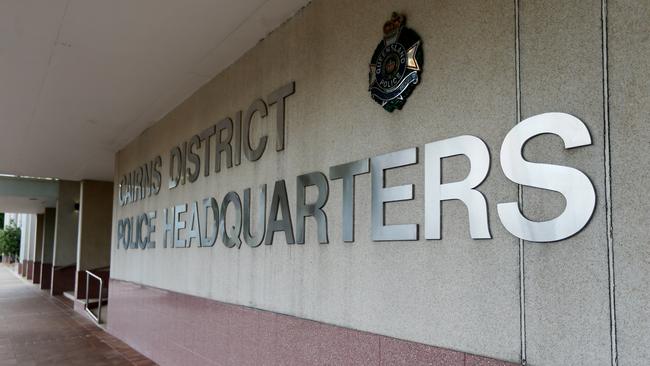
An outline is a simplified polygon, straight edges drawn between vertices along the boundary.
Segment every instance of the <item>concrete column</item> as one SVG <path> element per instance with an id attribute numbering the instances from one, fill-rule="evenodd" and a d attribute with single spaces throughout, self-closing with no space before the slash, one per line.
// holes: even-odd
<path id="1" fill-rule="evenodd" d="M 16 221 L 16 214 L 14 213 L 5 213 L 4 220 L 4 226 L 6 226 L 10 225 L 13 220 L 14 224 Z"/>
<path id="2" fill-rule="evenodd" d="M 3 228 L 7 227 L 13 218 L 13 214 L 11 213 L 5 213 L 4 216 Z M 2 254 L 2 262 L 6 264 L 9 264 L 10 261 L 9 256 L 5 255 L 3 254 L 5 253 L 0 253 L 1 256 Z"/>
<path id="3" fill-rule="evenodd" d="M 56 223 L 56 208 L 52 207 L 45 209 L 43 231 L 43 242 L 41 250 L 41 271 L 40 288 L 44 290 L 51 288 L 52 269 L 54 246 L 54 242 Z"/>
<path id="4" fill-rule="evenodd" d="M 52 278 L 51 295 L 58 295 L 68 291 L 74 291 L 75 287 L 76 277 L 77 244 L 78 236 L 79 211 L 78 210 L 80 187 L 79 182 L 69 181 L 60 181 L 59 186 L 59 194 L 57 203 L 53 266 L 52 271 Z"/>
<path id="5" fill-rule="evenodd" d="M 92 181 L 82 181 L 81 186 L 79 220 L 79 232 L 77 246 L 77 283 L 76 294 L 78 299 L 85 298 L 86 284 L 86 270 L 90 270 L 104 279 L 104 287 L 108 285 L 110 261 L 113 186 L 112 182 Z M 92 281 L 89 288 L 90 296 L 95 298 L 98 294 L 98 285 L 96 281 Z"/>
<path id="6" fill-rule="evenodd" d="M 611 364 L 611 341 L 608 255 L 604 165 L 602 156 L 605 132 L 603 109 L 602 24 L 602 1 L 581 1 L 547 0 L 542 2 L 522 1 L 520 9 L 521 79 L 521 109 L 523 118 L 551 111 L 560 111 L 577 117 L 587 125 L 593 144 L 570 151 L 565 150 L 558 137 L 547 134 L 537 137 L 526 146 L 526 155 L 537 161 L 575 167 L 591 178 L 596 191 L 597 205 L 589 224 L 578 234 L 562 241 L 559 245 L 526 243 L 522 265 L 524 272 L 525 343 L 528 365 L 602 365 Z M 549 191 L 522 187 L 522 202 L 527 218 L 536 221 L 555 217 L 564 205 L 563 200 Z"/>
<path id="7" fill-rule="evenodd" d="M 42 254 L 44 230 L 44 214 L 38 214 L 36 217 L 36 232 L 34 250 L 34 260 L 33 265 L 32 280 L 34 284 L 39 284 L 41 277 L 41 272 Z"/>
<path id="8" fill-rule="evenodd" d="M 23 276 L 25 271 L 26 257 L 25 258 L 26 251 L 26 244 L 24 228 L 23 215 L 18 213 L 16 216 L 16 226 L 21 229 L 20 242 L 20 249 L 18 259 L 18 273 Z"/>
<path id="9" fill-rule="evenodd" d="M 5 213 L 4 217 L 3 228 L 6 227 L 13 221 L 15 222 L 15 214 L 11 213 Z M 9 258 L 11 257 L 3 255 L 2 259 L 3 263 L 9 264 L 11 259 Z M 0 253 L 0 254 L 4 254 L 5 253 Z"/>
<path id="10" fill-rule="evenodd" d="M 22 213 L 17 215 L 20 219 L 21 237 L 21 247 L 20 264 L 21 262 L 20 272 L 23 277 L 27 277 L 29 261 L 30 241 L 30 231 L 29 214 Z"/>
<path id="11" fill-rule="evenodd" d="M 618 355 L 618 365 L 646 365 L 650 357 L 650 285 L 650 247 L 648 237 L 648 224 L 650 220 L 650 201 L 648 197 L 648 157 L 650 153 L 650 134 L 647 118 L 650 114 L 649 74 L 650 64 L 650 25 L 647 20 L 647 15 L 650 11 L 650 2 L 629 0 L 609 2 L 609 66 L 608 73 L 615 76 L 609 84 L 611 93 L 609 126 L 611 133 L 611 162 L 607 169 L 611 172 L 611 195 L 612 253 L 615 275 L 610 274 L 610 289 L 615 295 L 616 344 Z"/>
<path id="12" fill-rule="evenodd" d="M 22 220 L 21 237 L 24 241 L 24 250 L 22 260 L 23 265 L 22 269 L 22 273 L 21 273 L 23 277 L 27 277 L 29 258 L 30 242 L 29 219 L 29 215 L 25 214 L 21 214 Z"/>
<path id="13" fill-rule="evenodd" d="M 35 253 L 36 241 L 36 229 L 37 223 L 35 214 L 27 214 L 27 230 L 26 228 L 27 235 L 27 241 L 28 245 L 27 254 L 27 266 L 26 277 L 28 280 L 32 280 L 33 276 Z"/>

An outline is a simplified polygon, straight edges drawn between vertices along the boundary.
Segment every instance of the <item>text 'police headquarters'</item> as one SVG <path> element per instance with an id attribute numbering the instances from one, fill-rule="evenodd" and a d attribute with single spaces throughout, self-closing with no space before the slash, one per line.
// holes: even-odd
<path id="1" fill-rule="evenodd" d="M 418 240 L 418 224 L 385 225 L 384 220 L 386 203 L 413 199 L 414 184 L 386 187 L 384 176 L 386 170 L 417 164 L 418 146 L 407 149 L 333 166 L 326 173 L 315 171 L 296 176 L 296 204 L 292 213 L 284 179 L 274 181 L 267 210 L 267 184 L 244 189 L 242 197 L 237 191 L 227 192 L 220 201 L 210 196 L 197 201 L 182 203 L 163 209 L 160 224 L 156 210 L 118 220 L 117 246 L 125 249 L 156 248 L 154 236 L 161 229 L 163 247 L 180 248 L 214 246 L 219 236 L 226 247 L 240 247 L 243 242 L 252 247 L 272 244 L 275 232 L 283 232 L 287 244 L 303 244 L 305 240 L 305 219 L 315 219 L 319 244 L 329 243 L 326 208 L 330 181 L 340 181 L 342 185 L 342 237 L 335 239 L 347 242 L 354 242 L 354 208 L 355 176 L 371 174 L 371 236 L 374 241 Z M 517 202 L 497 203 L 497 212 L 502 225 L 516 237 L 533 242 L 549 242 L 563 240 L 579 232 L 588 222 L 595 208 L 595 190 L 589 178 L 582 172 L 572 167 L 530 162 L 523 158 L 522 148 L 529 139 L 541 134 L 553 134 L 562 138 L 567 149 L 592 144 L 589 132 L 583 121 L 564 113 L 544 113 L 524 120 L 511 129 L 504 138 L 500 152 L 500 164 L 506 177 L 514 183 L 559 192 L 566 201 L 564 212 L 548 221 L 530 221 L 521 213 Z M 270 93 L 265 99 L 259 98 L 253 101 L 247 110 L 225 118 L 170 149 L 167 185 L 168 189 L 195 182 L 202 173 L 206 177 L 223 169 L 222 162 L 228 169 L 241 164 L 241 152 L 250 163 L 259 160 L 267 149 L 269 136 L 264 135 L 251 142 L 251 122 L 257 114 L 262 123 L 272 123 L 269 109 L 275 105 L 275 150 L 282 151 L 285 146 L 285 100 L 295 92 L 295 83 L 291 82 Z M 465 135 L 424 144 L 424 239 L 441 239 L 441 202 L 445 200 L 461 200 L 467 207 L 470 237 L 474 239 L 491 239 L 486 198 L 477 188 L 487 176 L 490 168 L 490 155 L 487 145 L 477 136 Z M 118 203 L 122 206 L 159 194 L 162 184 L 162 157 L 158 156 L 121 177 L 118 189 Z M 461 181 L 441 183 L 441 159 L 462 154 L 469 160 L 471 168 L 467 177 Z M 317 192 L 315 200 L 306 203 L 306 188 L 314 185 Z M 252 207 L 251 194 L 256 196 L 257 207 Z"/>

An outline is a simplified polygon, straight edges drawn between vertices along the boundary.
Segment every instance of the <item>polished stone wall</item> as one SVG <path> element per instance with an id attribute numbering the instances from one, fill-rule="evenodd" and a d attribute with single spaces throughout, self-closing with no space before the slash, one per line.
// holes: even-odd
<path id="1" fill-rule="evenodd" d="M 112 280 L 110 290 L 109 325 L 109 331 L 160 364 L 220 365 L 285 365 L 350 365 L 369 366 L 392 365 L 500 366 L 514 366 L 515 364 L 479 356 L 344 328 L 299 318 L 206 299 L 117 280 Z"/>

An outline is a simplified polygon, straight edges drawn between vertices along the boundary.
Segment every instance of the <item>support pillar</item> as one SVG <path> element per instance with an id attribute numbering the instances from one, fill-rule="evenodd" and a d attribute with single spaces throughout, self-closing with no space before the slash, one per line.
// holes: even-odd
<path id="1" fill-rule="evenodd" d="M 16 221 L 16 226 L 21 230 L 20 239 L 20 248 L 18 262 L 18 272 L 21 276 L 25 276 L 27 264 L 27 246 L 25 224 L 25 214 L 17 214 Z"/>
<path id="2" fill-rule="evenodd" d="M 42 252 L 44 238 L 44 214 L 38 214 L 36 217 L 36 238 L 34 248 L 34 258 L 33 267 L 32 280 L 34 284 L 39 284 L 41 279 L 41 274 Z"/>
<path id="3" fill-rule="evenodd" d="M 52 275 L 51 295 L 59 295 L 67 291 L 75 291 L 76 273 L 77 249 L 79 212 L 79 202 L 80 186 L 79 182 L 69 181 L 59 181 L 59 191 L 56 214 L 56 221 Z"/>
<path id="4" fill-rule="evenodd" d="M 37 216 L 34 214 L 27 214 L 27 223 L 26 227 L 27 239 L 27 270 L 25 275 L 28 281 L 33 279 L 34 263 L 35 256 L 36 236 L 37 223 L 36 220 Z"/>
<path id="5" fill-rule="evenodd" d="M 45 209 L 43 231 L 43 240 L 41 256 L 41 271 L 40 288 L 44 290 L 49 290 L 51 287 L 53 255 L 54 249 L 54 242 L 56 223 L 56 208 L 53 207 Z"/>
<path id="6" fill-rule="evenodd" d="M 86 269 L 103 278 L 105 288 L 107 288 L 110 275 L 110 265 L 113 186 L 112 182 L 92 181 L 82 181 L 81 186 L 79 220 L 79 231 L 77 247 L 77 278 L 76 295 L 78 299 L 85 299 L 86 293 Z M 92 281 L 89 286 L 90 298 L 97 298 L 99 289 L 97 281 Z"/>

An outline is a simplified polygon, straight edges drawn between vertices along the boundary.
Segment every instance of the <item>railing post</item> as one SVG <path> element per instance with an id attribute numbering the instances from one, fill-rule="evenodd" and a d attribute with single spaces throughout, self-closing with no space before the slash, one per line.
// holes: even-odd
<path id="1" fill-rule="evenodd" d="M 87 270 L 86 271 L 86 300 L 84 305 L 85 309 L 97 323 L 101 323 L 101 313 L 102 301 L 103 279 L 98 276 Z M 89 302 L 89 284 L 91 276 L 99 281 L 98 305 L 97 310 L 97 314 L 96 316 L 88 306 Z"/>
<path id="2" fill-rule="evenodd" d="M 88 308 L 89 296 L 89 284 L 90 278 L 88 271 L 86 271 L 86 275 L 85 294 L 85 306 L 86 310 Z"/>
<path id="3" fill-rule="evenodd" d="M 103 281 L 100 276 L 99 278 L 98 276 L 99 282 L 99 290 L 98 295 L 99 293 L 98 299 L 97 318 L 98 323 L 101 323 L 101 315 L 102 299 Z"/>

